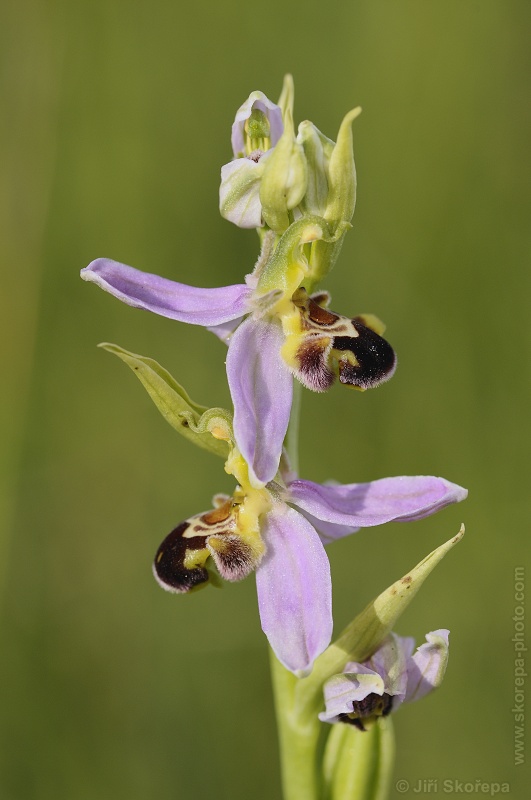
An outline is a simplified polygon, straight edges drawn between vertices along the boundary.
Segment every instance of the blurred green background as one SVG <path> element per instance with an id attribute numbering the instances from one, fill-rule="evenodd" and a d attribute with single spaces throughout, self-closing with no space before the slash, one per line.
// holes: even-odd
<path id="1" fill-rule="evenodd" d="M 396 715 L 398 750 L 396 779 L 454 781 L 509 782 L 512 796 L 524 797 L 524 766 L 514 768 L 513 666 L 514 569 L 528 562 L 529 268 L 529 3 L 524 0 L 368 0 L 248 4 L 234 0 L 189 4 L 104 0 L 10 1 L 2 10 L 1 144 L 2 360 L 2 475 L 0 575 L 2 614 L 0 799 L 11 800 L 276 799 L 280 788 L 265 639 L 259 627 L 253 579 L 181 598 L 163 593 L 152 579 L 150 561 L 160 541 L 181 519 L 210 507 L 210 496 L 233 487 L 218 461 L 173 434 L 125 365 L 95 347 L 103 339 L 160 360 L 201 403 L 227 405 L 223 346 L 206 331 L 133 310 L 78 279 L 79 268 L 102 255 L 185 282 L 207 286 L 239 282 L 257 255 L 257 238 L 221 219 L 216 208 L 220 166 L 231 157 L 229 134 L 234 112 L 253 88 L 277 99 L 285 71 L 295 75 L 297 123 L 308 117 L 332 139 L 345 112 L 359 103 L 365 111 L 354 125 L 359 205 L 339 262 L 327 283 L 339 313 L 374 312 L 384 319 L 401 364 L 392 382 L 364 395 L 336 387 L 325 396 L 304 394 L 301 473 L 312 480 L 366 481 L 391 474 L 439 474 L 470 488 L 470 500 L 429 520 L 368 530 L 330 547 L 337 630 L 387 585 L 467 523 L 467 535 L 430 578 L 397 629 L 422 641 L 426 630 L 450 627 L 453 651 L 442 690 Z"/>

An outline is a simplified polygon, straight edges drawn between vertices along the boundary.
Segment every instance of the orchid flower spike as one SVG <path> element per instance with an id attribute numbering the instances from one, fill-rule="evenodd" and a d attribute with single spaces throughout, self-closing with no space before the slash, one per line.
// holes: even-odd
<path id="1" fill-rule="evenodd" d="M 82 278 L 93 283 L 129 305 L 173 319 L 206 327 L 229 344 L 227 374 L 234 410 L 234 429 L 238 448 L 249 465 L 251 480 L 256 487 L 265 486 L 277 472 L 292 405 L 292 374 L 308 388 L 315 391 L 327 390 L 338 376 L 341 383 L 362 390 L 376 386 L 392 377 L 397 360 L 392 348 L 382 336 L 384 325 L 374 315 L 342 316 L 328 310 L 329 295 L 325 292 L 309 296 L 305 288 L 315 282 L 304 250 L 305 245 L 327 236 L 326 222 L 322 218 L 308 217 L 291 225 L 271 253 L 267 241 L 253 273 L 246 277 L 246 283 L 216 288 L 197 288 L 144 272 L 108 259 L 97 259 L 80 272 Z"/>
<path id="2" fill-rule="evenodd" d="M 332 676 L 325 684 L 324 693 L 326 710 L 318 715 L 321 720 L 330 723 L 340 722 L 353 725 L 363 732 L 379 718 L 397 710 L 405 702 L 411 702 L 422 698 L 440 685 L 444 676 L 448 660 L 449 630 L 441 629 L 426 634 L 426 642 L 414 652 L 414 639 L 400 637 L 392 632 L 369 659 L 362 663 L 351 662 L 346 665 L 342 674 Z"/>

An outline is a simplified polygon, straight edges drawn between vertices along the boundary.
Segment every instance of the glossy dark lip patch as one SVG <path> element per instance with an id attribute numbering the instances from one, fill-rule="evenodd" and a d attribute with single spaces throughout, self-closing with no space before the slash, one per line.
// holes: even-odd
<path id="1" fill-rule="evenodd" d="M 185 593 L 204 583 L 208 582 L 209 578 L 207 569 L 203 566 L 198 565 L 187 569 L 184 564 L 187 551 L 194 550 L 203 551 L 206 545 L 206 536 L 196 536 L 184 539 L 184 534 L 190 527 L 190 521 L 184 521 L 173 530 L 163 541 L 157 551 L 153 564 L 153 572 L 158 583 L 167 591 L 178 593 Z"/>
<path id="2" fill-rule="evenodd" d="M 358 333 L 358 337 L 342 336 L 336 336 L 333 341 L 332 350 L 342 352 L 348 351 L 355 357 L 356 365 L 338 358 L 340 383 L 358 386 L 365 389 L 375 387 L 391 378 L 396 368 L 397 361 L 395 352 L 388 341 L 355 318 L 350 322 Z"/>
<path id="3" fill-rule="evenodd" d="M 366 731 L 365 722 L 374 721 L 380 716 L 384 717 L 390 714 L 393 704 L 393 697 L 386 693 L 381 696 L 375 693 L 371 693 L 362 700 L 352 702 L 353 713 L 343 713 L 339 715 L 339 721 L 345 723 L 353 725 L 361 731 Z"/>
<path id="4" fill-rule="evenodd" d="M 342 384 L 356 387 L 363 390 L 376 387 L 390 378 L 396 369 L 396 355 L 391 345 L 370 325 L 371 317 L 359 316 L 352 319 L 336 314 L 323 306 L 330 300 L 326 292 L 310 297 L 302 287 L 293 295 L 293 302 L 301 314 L 301 340 L 295 355 L 295 374 L 303 384 L 313 391 L 326 391 L 334 382 L 337 375 Z"/>

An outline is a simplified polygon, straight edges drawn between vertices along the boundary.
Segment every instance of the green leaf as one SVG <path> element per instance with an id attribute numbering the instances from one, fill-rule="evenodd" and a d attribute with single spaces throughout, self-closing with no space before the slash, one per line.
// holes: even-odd
<path id="1" fill-rule="evenodd" d="M 232 432 L 232 415 L 223 409 L 210 409 L 194 402 L 180 384 L 159 364 L 154 360 L 128 351 L 115 344 L 101 343 L 99 347 L 116 355 L 128 365 L 138 378 L 167 422 L 182 435 L 197 445 L 225 459 L 228 457 Z M 229 439 L 216 437 L 213 432 L 217 429 L 225 431 Z"/>

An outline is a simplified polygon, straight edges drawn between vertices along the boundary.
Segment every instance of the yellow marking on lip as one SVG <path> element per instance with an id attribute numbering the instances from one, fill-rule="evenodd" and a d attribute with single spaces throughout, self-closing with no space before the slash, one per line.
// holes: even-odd
<path id="1" fill-rule="evenodd" d="M 297 369 L 299 365 L 296 356 L 299 349 L 302 337 L 293 334 L 292 336 L 288 336 L 281 349 L 281 355 L 288 366 L 292 369 Z"/>
<path id="2" fill-rule="evenodd" d="M 348 363 L 354 367 L 360 367 L 359 362 L 355 356 L 351 351 L 339 351 L 332 349 L 333 354 L 339 363 L 343 363 L 344 364 Z"/>
<path id="3" fill-rule="evenodd" d="M 185 556 L 183 560 L 183 565 L 185 569 L 193 569 L 199 566 L 203 566 L 205 562 L 209 555 L 209 551 L 205 548 L 200 550 L 196 549 L 190 550 L 186 550 Z"/>

